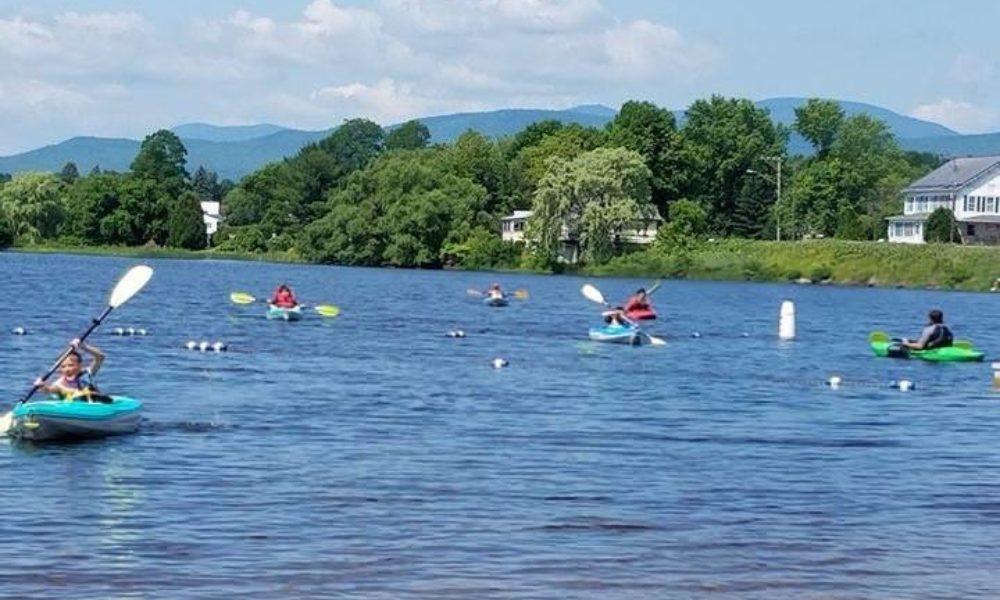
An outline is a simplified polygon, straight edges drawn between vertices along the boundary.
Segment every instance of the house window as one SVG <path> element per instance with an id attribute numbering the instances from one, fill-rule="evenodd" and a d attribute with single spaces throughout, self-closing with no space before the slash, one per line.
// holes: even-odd
<path id="1" fill-rule="evenodd" d="M 971 224 L 967 224 L 966 229 L 966 235 L 969 236 L 974 237 L 975 235 L 975 225 L 970 223 Z"/>
<path id="2" fill-rule="evenodd" d="M 986 200 L 985 212 L 990 213 L 994 213 L 996 208 L 996 197 L 987 197 Z"/>

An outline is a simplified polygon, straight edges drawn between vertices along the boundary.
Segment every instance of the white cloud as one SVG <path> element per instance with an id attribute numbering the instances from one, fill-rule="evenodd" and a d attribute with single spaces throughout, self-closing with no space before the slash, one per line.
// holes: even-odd
<path id="1" fill-rule="evenodd" d="M 481 3 L 515 25 L 530 31 L 555 32 L 573 30 L 597 19 L 603 12 L 600 3 L 596 0 L 488 0 Z"/>
<path id="2" fill-rule="evenodd" d="M 687 76 L 694 75 L 701 69 L 712 65 L 718 58 L 718 51 L 711 46 L 688 43 L 675 29 L 646 20 L 638 20 L 607 30 L 604 35 L 604 47 L 612 66 L 618 73 L 638 78 L 654 76 L 658 73 L 666 73 Z"/>
<path id="3" fill-rule="evenodd" d="M 998 114 L 996 110 L 981 107 L 965 101 L 958 101 L 946 98 L 938 102 L 920 105 L 911 110 L 911 116 L 941 124 L 963 133 L 976 133 L 989 131 L 998 125 Z"/>
<path id="4" fill-rule="evenodd" d="M 86 94 L 66 86 L 59 85 L 37 80 L 15 81 L 0 81 L 0 109 L 9 114 L 26 116 L 34 113 L 44 115 L 54 112 L 76 111 L 83 107 L 93 104 L 93 99 Z"/>
<path id="5" fill-rule="evenodd" d="M 229 19 L 229 23 L 238 27 L 243 28 L 257 34 L 267 34 L 272 33 L 275 29 L 275 23 L 272 19 L 261 17 L 256 17 L 244 10 L 240 10 L 233 14 Z"/>
<path id="6" fill-rule="evenodd" d="M 101 13 L 82 14 L 70 11 L 55 17 L 56 23 L 63 27 L 81 30 L 90 36 L 108 37 L 147 32 L 149 29 L 143 17 L 133 12 Z"/>
<path id="7" fill-rule="evenodd" d="M 378 14 L 369 10 L 352 8 L 341 8 L 337 6 L 330 0 L 315 0 L 305 8 L 304 13 L 305 20 L 296 26 L 302 31 L 311 34 L 326 36 L 341 36 L 347 34 L 355 35 L 362 33 L 372 36 L 379 34 L 382 25 L 382 21 Z"/>
<path id="8" fill-rule="evenodd" d="M 52 53 L 58 49 L 52 31 L 40 23 L 27 21 L 19 17 L 9 20 L 0 19 L 0 51 L 4 51 L 18 57 L 28 57 Z"/>
<path id="9" fill-rule="evenodd" d="M 391 79 L 381 79 L 372 86 L 357 82 L 344 85 L 325 87 L 315 91 L 310 96 L 310 100 L 322 105 L 373 119 L 380 122 L 387 123 L 404 120 L 417 116 L 428 110 L 433 103 L 417 94 L 414 84 L 396 82 Z"/>

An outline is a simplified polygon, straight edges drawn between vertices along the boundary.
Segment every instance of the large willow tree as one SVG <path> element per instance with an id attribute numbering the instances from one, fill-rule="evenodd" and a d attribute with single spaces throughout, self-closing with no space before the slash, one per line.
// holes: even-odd
<path id="1" fill-rule="evenodd" d="M 558 255 L 562 239 L 567 238 L 578 243 L 581 257 L 585 262 L 600 263 L 606 261 L 614 254 L 615 235 L 627 229 L 637 221 L 652 215 L 654 210 L 651 200 L 650 171 L 640 153 L 622 148 L 598 148 L 570 160 L 553 158 L 534 195 L 533 213 L 528 226 L 527 237 L 534 250 L 545 260 L 554 261 Z"/>

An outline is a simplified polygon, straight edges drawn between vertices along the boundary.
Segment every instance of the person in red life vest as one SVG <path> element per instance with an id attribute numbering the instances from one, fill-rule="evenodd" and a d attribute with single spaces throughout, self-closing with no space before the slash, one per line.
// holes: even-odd
<path id="1" fill-rule="evenodd" d="M 655 319 L 656 315 L 650 303 L 646 290 L 640 287 L 627 301 L 623 310 L 633 319 Z"/>
<path id="2" fill-rule="evenodd" d="M 282 283 L 275 291 L 269 301 L 271 305 L 281 308 L 294 308 L 299 305 L 294 294 L 288 286 Z"/>

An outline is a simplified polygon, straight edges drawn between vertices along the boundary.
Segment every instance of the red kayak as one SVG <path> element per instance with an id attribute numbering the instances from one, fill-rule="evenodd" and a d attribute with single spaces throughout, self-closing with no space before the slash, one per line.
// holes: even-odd
<path id="1" fill-rule="evenodd" d="M 656 312 L 651 308 L 647 308 L 643 309 L 639 309 L 628 311 L 626 312 L 626 316 L 631 320 L 635 321 L 644 320 L 653 320 L 657 318 Z"/>

